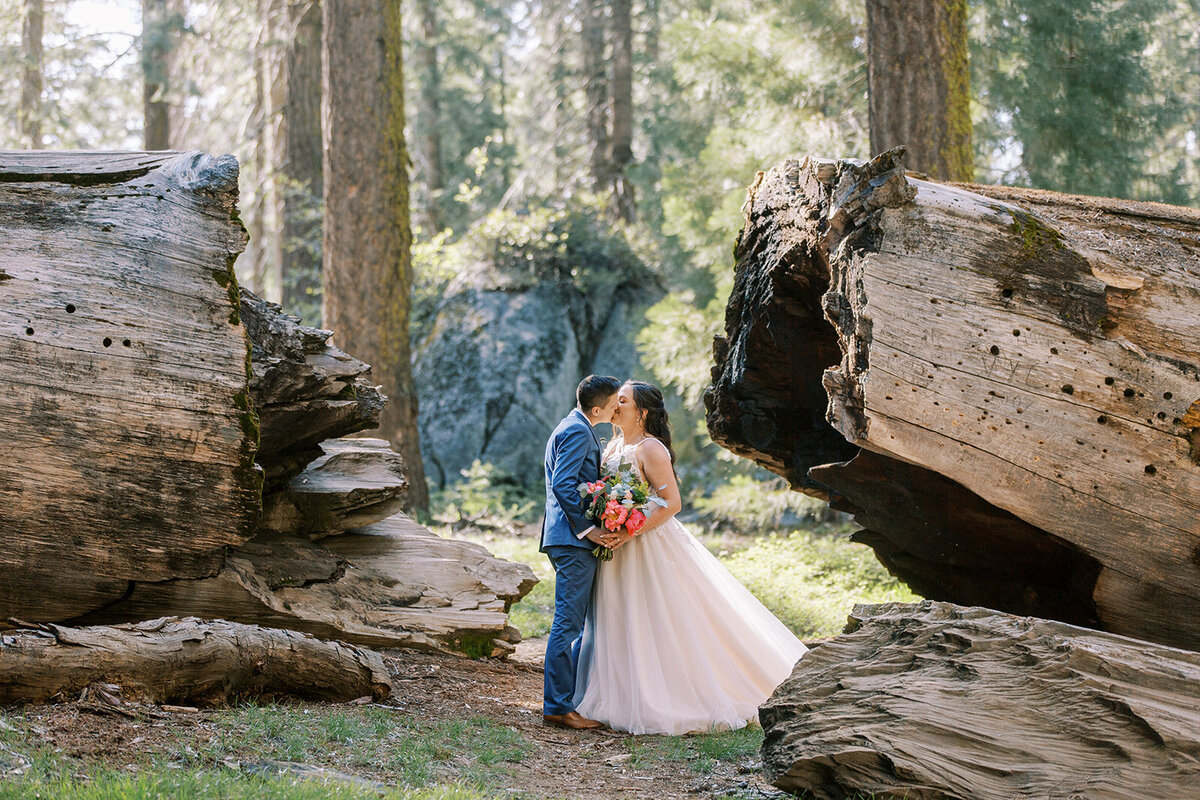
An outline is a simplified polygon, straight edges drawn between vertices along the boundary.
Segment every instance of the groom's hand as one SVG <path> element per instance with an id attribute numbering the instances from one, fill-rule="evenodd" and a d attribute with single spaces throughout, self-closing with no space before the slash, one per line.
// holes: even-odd
<path id="1" fill-rule="evenodd" d="M 593 543 L 600 546 L 607 547 L 611 546 L 610 543 L 614 536 L 613 534 L 598 527 L 596 527 L 587 533 L 584 538 Z"/>

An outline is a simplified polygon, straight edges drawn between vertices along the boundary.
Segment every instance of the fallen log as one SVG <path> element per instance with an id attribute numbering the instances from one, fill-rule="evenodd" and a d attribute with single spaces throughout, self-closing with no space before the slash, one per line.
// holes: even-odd
<path id="1" fill-rule="evenodd" d="M 528 567 L 496 559 L 478 545 L 444 540 L 398 514 L 408 487 L 400 457 L 381 439 L 334 439 L 376 426 L 385 400 L 370 380 L 370 367 L 329 344 L 331 332 L 309 327 L 235 285 L 231 264 L 246 240 L 235 213 L 237 162 L 194 154 L 0 153 L 0 256 L 0 307 L 10 312 L 0 338 L 10 357 L 0 360 L 0 374 L 14 390 L 0 396 L 0 524 L 8 536 L 0 561 L 0 618 L 95 625 L 157 618 L 169 614 L 257 623 L 376 645 L 421 647 L 478 655 L 510 653 L 520 634 L 507 625 L 507 609 L 537 582 Z"/>
<path id="2" fill-rule="evenodd" d="M 79 621 L 86 624 L 143 619 L 155 613 L 215 617 L 311 633 L 316 636 L 376 647 L 404 647 L 477 656 L 501 656 L 511 653 L 521 634 L 508 624 L 507 610 L 530 590 L 537 580 L 528 566 L 496 558 L 480 545 L 437 536 L 400 513 L 380 522 L 312 542 L 305 537 L 265 532 L 231 552 L 222 571 L 208 579 L 133 584 L 125 598 Z"/>
<path id="3" fill-rule="evenodd" d="M 856 606 L 845 633 L 809 651 L 759 712 L 764 729 L 763 764 L 769 780 L 780 789 L 825 800 L 840 800 L 852 796 L 903 797 L 913 800 L 1035 800 L 1076 797 L 1091 800 L 1131 800 L 1200 796 L 1200 654 L 1053 622 L 927 601 L 919 604 Z"/>
<path id="4" fill-rule="evenodd" d="M 737 249 L 737 272 L 706 403 L 713 440 L 787 477 L 793 486 L 854 514 L 866 529 L 859 535 L 896 574 L 930 597 L 1041 615 L 1194 649 L 1200 642 L 1200 212 L 1155 204 L 1080 197 L 1013 188 L 940 184 L 905 175 L 899 148 L 867 163 L 810 159 L 786 161 L 759 178 L 749 193 Z"/>
<path id="5" fill-rule="evenodd" d="M 220 568 L 224 546 L 240 544 L 254 534 L 262 477 L 254 461 L 258 432 L 247 394 L 247 338 L 241 323 L 233 261 L 245 245 L 245 232 L 236 216 L 238 166 L 232 156 L 164 153 L 0 152 L 0 384 L 0 529 L 6 534 L 0 561 L 0 616 L 58 620 L 94 609 L 121 596 L 132 578 L 155 580 L 206 575 Z"/>
<path id="6" fill-rule="evenodd" d="M 305 634 L 221 621 L 204 621 L 193 618 L 165 618 L 129 625 L 70 628 L 50 624 L 0 635 L 0 705 L 74 697 L 92 684 L 117 684 L 124 699 L 148 702 L 211 706 L 224 704 L 234 697 L 291 696 L 307 699 L 339 702 L 370 696 L 381 700 L 390 694 L 391 680 L 379 654 L 347 644 L 321 641 Z"/>

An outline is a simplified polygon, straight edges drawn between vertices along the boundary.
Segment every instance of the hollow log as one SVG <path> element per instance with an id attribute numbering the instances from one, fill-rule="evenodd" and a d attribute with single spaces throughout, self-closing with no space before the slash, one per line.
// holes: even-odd
<path id="1" fill-rule="evenodd" d="M 304 634 L 221 621 L 204 621 L 193 618 L 163 618 L 136 624 L 71 628 L 50 624 L 0 635 L 0 705 L 24 702 L 41 702 L 57 697 L 73 698 L 92 684 L 117 684 L 124 699 L 187 705 L 221 705 L 233 697 L 280 695 L 336 702 L 371 696 L 380 700 L 390 693 L 391 681 L 379 654 L 337 642 L 325 642 Z"/>
<path id="2" fill-rule="evenodd" d="M 92 610 L 123 595 L 131 579 L 159 580 L 212 574 L 221 567 L 225 546 L 241 544 L 254 534 L 262 474 L 254 462 L 258 425 L 247 399 L 247 337 L 241 322 L 233 261 L 245 246 L 245 232 L 236 214 L 238 168 L 235 158 L 173 153 L 37 152 L 0 152 L 0 384 L 0 528 L 6 536 L 0 559 L 0 618 L 62 619 Z"/>
<path id="3" fill-rule="evenodd" d="M 787 477 L 793 486 L 857 515 L 866 541 L 891 570 L 930 597 L 1043 616 L 1200 650 L 1200 212 L 1156 204 L 1074 196 L 1017 188 L 941 184 L 906 175 L 899 147 L 870 161 L 788 160 L 759 177 L 750 190 L 737 247 L 737 272 L 706 403 L 713 440 Z"/>
<path id="4" fill-rule="evenodd" d="M 1017 617 L 984 609 L 929 602 L 855 607 L 845 633 L 809 651 L 759 712 L 764 729 L 763 762 L 768 777 L 778 788 L 825 800 L 841 800 L 849 796 L 903 797 L 915 800 L 1039 800 L 1054 798 L 1114 800 L 1200 796 L 1200 654 L 1045 620 Z"/>

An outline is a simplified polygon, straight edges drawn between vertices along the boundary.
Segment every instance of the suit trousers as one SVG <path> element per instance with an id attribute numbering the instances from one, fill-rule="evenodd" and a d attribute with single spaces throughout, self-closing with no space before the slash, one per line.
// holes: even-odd
<path id="1" fill-rule="evenodd" d="M 572 711 L 579 651 L 585 619 L 590 605 L 598 560 L 591 552 L 591 542 L 587 548 L 568 545 L 548 546 L 545 550 L 556 573 L 554 621 L 547 642 L 544 676 L 544 715 L 560 715 Z"/>

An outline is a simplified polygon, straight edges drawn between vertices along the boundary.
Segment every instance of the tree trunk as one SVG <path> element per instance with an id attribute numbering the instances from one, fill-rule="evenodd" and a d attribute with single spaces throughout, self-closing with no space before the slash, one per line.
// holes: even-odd
<path id="1" fill-rule="evenodd" d="M 41 149 L 43 145 L 43 123 L 42 100 L 44 79 L 43 44 L 44 0 L 23 0 L 21 52 L 22 59 L 20 103 L 18 113 L 21 136 L 31 149 Z"/>
<path id="2" fill-rule="evenodd" d="M 116 698 L 146 702 L 214 706 L 249 697 L 288 695 L 310 700 L 344 702 L 366 696 L 379 700 L 389 696 L 392 683 L 380 655 L 345 643 L 321 641 L 305 634 L 217 620 L 209 621 L 168 617 L 129 625 L 71 628 L 52 625 L 6 634 L 0 644 L 0 704 L 44 702 L 56 697 L 73 697 L 86 689 L 101 689 L 111 704 Z"/>
<path id="3" fill-rule="evenodd" d="M 967 33 L 967 0 L 866 0 L 870 137 L 872 152 L 878 153 L 899 145 L 907 146 L 907 166 L 938 180 L 967 181 L 973 178 Z"/>
<path id="4" fill-rule="evenodd" d="M 613 21 L 612 130 L 608 159 L 611 178 L 610 210 L 615 218 L 631 224 L 635 220 L 636 210 L 633 186 L 625 172 L 633 160 L 632 142 L 634 117 L 632 83 L 633 74 L 632 61 L 632 41 L 631 0 L 614 0 L 612 7 Z"/>
<path id="5" fill-rule="evenodd" d="M 404 455 L 410 482 L 410 501 L 416 510 L 429 507 L 417 430 L 417 399 L 412 383 L 408 329 L 411 277 L 407 160 L 405 144 L 399 0 L 328 0 L 324 6 L 323 118 L 325 138 L 324 323 L 335 330 L 341 344 L 371 364 L 389 402 L 382 415 L 380 430 Z"/>
<path id="6" fill-rule="evenodd" d="M 320 0 L 290 0 L 287 10 L 288 39 L 284 62 L 281 151 L 275 174 L 281 185 L 279 195 L 282 236 L 281 273 L 282 305 L 311 324 L 319 326 L 321 305 L 323 168 L 321 105 L 322 16 Z"/>
<path id="7" fill-rule="evenodd" d="M 1091 800 L 1136 800 L 1195 796 L 1200 786 L 1200 655 L 1057 623 L 926 601 L 917 605 L 856 606 L 845 633 L 807 653 L 759 712 L 764 729 L 763 762 L 768 778 L 780 789 L 822 800 L 842 800 L 847 797 L 905 797 L 914 800 L 1039 800 L 1076 797 Z"/>
<path id="8" fill-rule="evenodd" d="M 583 49 L 586 112 L 588 139 L 590 147 L 589 164 L 593 191 L 600 195 L 608 190 L 611 178 L 609 121 L 609 85 L 605 55 L 606 26 L 605 5 L 601 0 L 581 0 L 581 29 Z"/>
<path id="9" fill-rule="evenodd" d="M 208 575 L 221 567 L 225 546 L 240 544 L 255 533 L 262 475 L 253 462 L 258 441 L 257 419 L 248 403 L 248 340 L 241 322 L 232 263 L 245 244 L 245 232 L 235 217 L 238 166 L 232 156 L 50 152 L 0 153 L 0 205 L 4 226 L 0 246 L 0 308 L 3 312 L 0 411 L 0 521 L 7 543 L 0 556 L 0 617 L 65 620 L 120 598 L 132 579 L 157 580 Z"/>
<path id="10" fill-rule="evenodd" d="M 706 398 L 713 439 L 787 477 L 794 486 L 855 514 L 868 531 L 859 534 L 892 570 L 931 597 L 1062 619 L 1178 646 L 1200 650 L 1200 361 L 1200 257 L 1190 243 L 1200 234 L 1200 213 L 1187 209 L 1000 187 L 955 187 L 906 177 L 897 151 L 869 162 L 787 161 L 753 185 L 737 247 L 738 266 L 711 388 Z"/>
<path id="11" fill-rule="evenodd" d="M 434 0 L 420 0 L 417 4 L 421 33 L 414 49 L 420 88 L 418 96 L 417 114 L 420 169 L 426 187 L 425 222 L 431 236 L 443 229 L 439 204 L 445 188 L 441 155 L 441 120 L 440 101 L 441 85 L 438 61 L 438 30 Z"/>
<path id="12" fill-rule="evenodd" d="M 169 97 L 171 74 L 171 54 L 174 46 L 173 34 L 179 25 L 173 14 L 170 0 L 142 0 L 142 25 L 141 57 L 143 80 L 144 148 L 150 151 L 170 149 L 170 112 Z"/>

